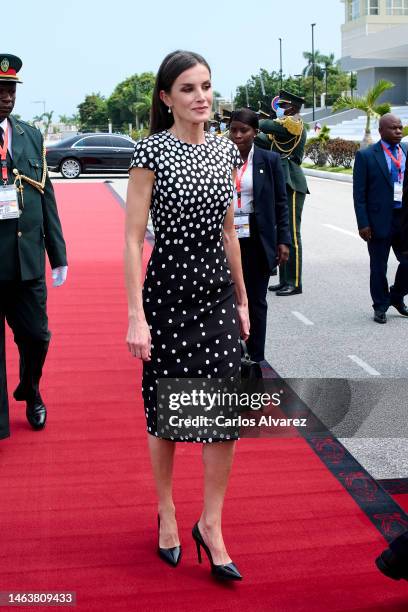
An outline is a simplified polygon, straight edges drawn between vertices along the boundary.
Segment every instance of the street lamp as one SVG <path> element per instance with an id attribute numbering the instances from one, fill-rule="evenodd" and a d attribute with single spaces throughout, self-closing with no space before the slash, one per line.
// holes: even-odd
<path id="1" fill-rule="evenodd" d="M 282 64 L 282 38 L 279 38 L 280 57 L 280 89 L 284 88 L 283 87 Z"/>
<path id="2" fill-rule="evenodd" d="M 329 69 L 328 65 L 325 65 L 324 69 L 323 69 L 325 73 L 325 108 L 327 108 L 327 104 L 328 86 L 328 75 Z"/>
<path id="3" fill-rule="evenodd" d="M 312 32 L 312 96 L 313 100 L 312 115 L 312 119 L 314 122 L 315 118 L 315 62 L 314 41 L 314 27 L 316 26 L 316 22 L 311 24 Z"/>

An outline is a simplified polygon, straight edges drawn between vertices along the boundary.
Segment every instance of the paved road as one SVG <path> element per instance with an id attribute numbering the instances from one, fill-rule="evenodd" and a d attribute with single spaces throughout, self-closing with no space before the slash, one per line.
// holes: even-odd
<path id="1" fill-rule="evenodd" d="M 388 323 L 380 326 L 372 321 L 372 311 L 368 285 L 369 260 L 365 243 L 357 235 L 354 215 L 351 184 L 309 177 L 311 195 L 307 197 L 303 217 L 304 270 L 303 281 L 304 293 L 298 296 L 278 297 L 269 292 L 268 298 L 269 310 L 266 350 L 266 358 L 282 377 L 301 379 L 293 382 L 299 394 L 345 444 L 362 464 L 375 476 L 381 478 L 408 477 L 408 423 L 406 403 L 408 392 L 408 321 L 390 309 Z M 107 177 L 100 178 L 82 178 L 78 180 L 108 180 L 123 199 L 126 194 L 127 178 Z M 389 270 L 391 279 L 396 268 L 396 259 L 391 255 Z M 336 415 L 342 413 L 340 423 Z"/>

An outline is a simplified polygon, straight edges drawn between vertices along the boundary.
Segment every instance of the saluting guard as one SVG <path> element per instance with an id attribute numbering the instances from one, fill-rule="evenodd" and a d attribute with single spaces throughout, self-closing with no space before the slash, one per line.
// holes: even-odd
<path id="1" fill-rule="evenodd" d="M 0 53 L 0 148 L 1 170 L 0 199 L 0 439 L 9 436 L 9 418 L 5 353 L 5 319 L 12 330 L 20 354 L 20 381 L 14 392 L 15 400 L 26 401 L 26 416 L 33 429 L 42 429 L 45 425 L 47 412 L 39 391 L 39 384 L 50 338 L 46 308 L 47 293 L 45 279 L 45 250 L 50 261 L 55 287 L 64 283 L 67 273 L 66 250 L 52 185 L 48 175 L 43 140 L 40 131 L 27 123 L 10 116 L 15 104 L 17 83 L 21 83 L 18 74 L 22 66 L 22 61 L 14 55 Z"/>
<path id="2" fill-rule="evenodd" d="M 309 192 L 305 176 L 301 167 L 307 135 L 305 127 L 299 113 L 305 100 L 282 89 L 275 101 L 274 108 L 276 115 L 276 119 L 262 119 L 259 124 L 261 132 L 255 140 L 257 145 L 280 154 L 285 176 L 288 201 L 289 220 L 292 243 L 290 250 L 289 260 L 279 266 L 279 284 L 269 287 L 270 290 L 275 291 L 277 296 L 288 296 L 302 293 L 302 252 L 301 229 L 301 218 L 306 195 Z"/>

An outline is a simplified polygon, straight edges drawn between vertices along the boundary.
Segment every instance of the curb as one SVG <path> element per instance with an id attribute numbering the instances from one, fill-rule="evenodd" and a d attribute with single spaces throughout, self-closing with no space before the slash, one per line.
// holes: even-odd
<path id="1" fill-rule="evenodd" d="M 336 173 L 317 170 L 310 169 L 301 167 L 303 171 L 306 176 L 311 176 L 319 178 L 333 180 L 343 182 L 352 183 L 353 179 L 352 175 L 341 173 Z"/>

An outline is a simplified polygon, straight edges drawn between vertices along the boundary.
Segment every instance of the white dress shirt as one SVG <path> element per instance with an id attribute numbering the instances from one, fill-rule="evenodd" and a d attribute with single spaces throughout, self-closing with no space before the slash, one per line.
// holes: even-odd
<path id="1" fill-rule="evenodd" d="M 237 183 L 235 179 L 233 199 L 235 213 L 248 214 L 254 212 L 253 201 L 253 164 L 254 144 L 249 153 L 247 160 L 247 165 L 244 173 L 241 175 L 242 169 L 242 165 L 237 171 L 237 176 L 241 176 L 241 206 L 242 207 L 238 208 Z"/>
<path id="2" fill-rule="evenodd" d="M 11 157 L 12 157 L 12 132 L 11 125 L 7 118 L 5 118 L 0 124 L 0 126 L 3 130 L 3 139 L 8 128 L 8 151 Z"/>

